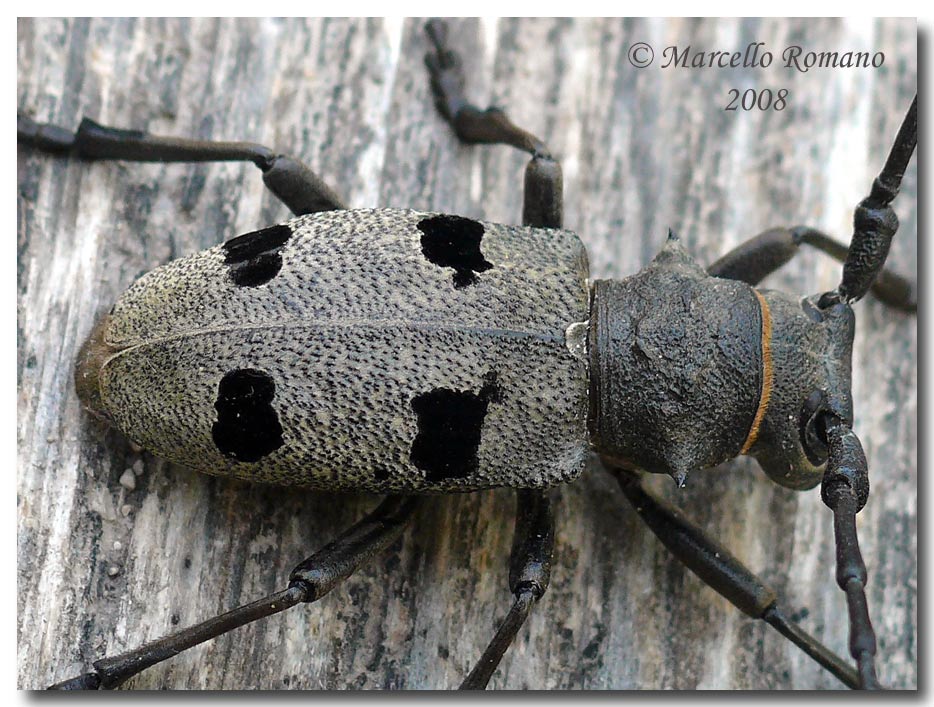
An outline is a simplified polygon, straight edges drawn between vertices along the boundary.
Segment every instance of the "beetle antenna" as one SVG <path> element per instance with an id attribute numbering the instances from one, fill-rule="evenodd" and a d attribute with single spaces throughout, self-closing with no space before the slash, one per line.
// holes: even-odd
<path id="1" fill-rule="evenodd" d="M 875 670 L 876 639 L 869 615 L 865 590 L 868 574 L 859 549 L 855 518 L 857 513 L 864 507 L 869 495 L 868 465 L 858 437 L 845 423 L 833 414 L 824 414 L 818 429 L 822 427 L 829 453 L 826 470 L 821 487 L 821 499 L 833 511 L 836 552 L 836 581 L 846 594 L 849 612 L 850 632 L 849 646 L 851 655 L 856 660 L 861 689 L 881 689 Z"/>
<path id="2" fill-rule="evenodd" d="M 882 269 L 889 252 L 890 246 L 898 227 L 898 219 L 890 205 L 897 195 L 903 178 L 917 143 L 917 94 L 903 121 L 882 171 L 874 181 L 869 196 L 860 202 L 854 213 L 854 232 L 844 266 L 842 280 L 837 289 L 824 294 L 819 305 L 824 308 L 840 302 L 856 302 L 865 295 Z"/>

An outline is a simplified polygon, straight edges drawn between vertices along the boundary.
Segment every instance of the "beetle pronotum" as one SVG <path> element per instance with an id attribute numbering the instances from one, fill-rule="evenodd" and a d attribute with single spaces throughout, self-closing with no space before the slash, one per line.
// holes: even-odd
<path id="1" fill-rule="evenodd" d="M 198 476 L 137 453 L 81 413 L 70 382 L 74 354 L 93 323 L 142 270 L 285 218 L 249 166 L 87 165 L 20 154 L 20 606 L 20 685 L 35 688 L 82 669 L 79 665 L 280 588 L 292 565 L 372 506 L 375 499 L 277 490 Z M 877 172 L 915 87 L 915 23 L 534 21 L 459 24 L 455 35 L 468 63 L 469 95 L 506 106 L 515 121 L 546 137 L 565 169 L 565 222 L 589 247 L 593 277 L 632 274 L 658 250 L 670 225 L 702 263 L 772 224 L 808 223 L 847 239 L 852 210 Z M 433 109 L 422 62 L 425 45 L 420 22 L 43 22 L 19 23 L 19 108 L 72 127 L 84 113 L 110 124 L 180 135 L 254 139 L 300 154 L 354 205 L 403 205 L 518 223 L 523 158 L 499 147 L 460 148 Z M 436 499 L 395 547 L 320 603 L 242 630 L 144 673 L 132 687 L 440 687 L 456 685 L 479 655 L 510 603 L 505 577 L 512 527 L 513 497 L 505 490 Z M 751 623 L 671 559 L 625 504 L 611 479 L 594 470 L 559 491 L 555 566 L 551 587 L 493 680 L 493 687 L 835 687 L 839 684 L 765 627 Z M 915 319 L 885 309 L 870 297 L 858 305 L 853 384 L 857 427 L 869 458 L 874 494 L 860 517 L 860 538 L 870 569 L 869 600 L 880 643 L 879 676 L 886 686 L 915 686 Z M 845 604 L 834 582 L 829 514 L 814 493 L 798 494 L 775 487 L 747 460 L 694 475 L 680 493 L 658 478 L 659 488 L 810 614 L 803 622 L 842 654 L 846 644 Z M 812 72 L 631 69 L 625 51 L 635 41 L 735 49 L 760 40 L 772 47 L 863 48 L 886 52 L 885 69 Z M 831 288 L 840 276 L 837 262 L 806 252 L 765 284 L 799 294 Z M 896 207 L 902 224 L 888 264 L 913 275 L 916 224 L 913 164 Z M 724 113 L 728 89 L 776 85 L 790 88 L 789 112 Z"/>

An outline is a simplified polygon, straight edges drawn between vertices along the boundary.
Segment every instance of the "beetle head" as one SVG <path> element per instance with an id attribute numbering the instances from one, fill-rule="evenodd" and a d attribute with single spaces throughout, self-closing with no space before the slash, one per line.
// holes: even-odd
<path id="1" fill-rule="evenodd" d="M 754 456 L 771 479 L 784 486 L 797 489 L 811 488 L 821 481 L 827 458 L 827 449 L 817 429 L 818 421 L 823 414 L 830 413 L 852 425 L 851 361 L 855 319 L 851 307 L 843 302 L 823 308 L 818 306 L 820 295 L 801 299 L 774 291 L 762 291 L 772 319 L 770 342 L 772 385 L 767 405 L 756 440 L 748 453 Z"/>

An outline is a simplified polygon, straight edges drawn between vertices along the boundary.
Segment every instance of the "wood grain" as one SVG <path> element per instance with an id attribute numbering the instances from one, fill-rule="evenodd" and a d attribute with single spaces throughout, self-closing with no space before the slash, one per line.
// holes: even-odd
<path id="1" fill-rule="evenodd" d="M 268 196 L 253 165 L 84 163 L 18 150 L 18 594 L 19 687 L 36 688 L 83 671 L 93 661 L 282 588 L 292 567 L 375 504 L 373 497 L 303 493 L 200 476 L 136 451 L 81 410 L 71 382 L 76 351 L 96 320 L 138 275 L 156 265 L 284 218 L 287 210 Z M 623 277 L 651 259 L 671 226 L 703 264 L 766 227 L 806 222 L 848 240 L 853 206 L 866 194 L 915 90 L 917 30 L 914 21 L 772 20 L 550 20 L 456 21 L 453 35 L 464 53 L 472 97 L 506 107 L 516 123 L 544 137 L 565 168 L 566 226 L 580 233 L 590 251 L 593 277 Z M 45 20 L 18 24 L 18 108 L 39 120 L 75 127 L 81 116 L 162 134 L 256 141 L 301 155 L 354 206 L 412 206 L 508 223 L 520 220 L 523 156 L 502 147 L 460 147 L 434 112 L 422 63 L 425 44 L 420 21 L 256 20 Z M 513 493 L 503 490 L 431 500 L 398 546 L 324 599 L 180 655 L 128 683 L 134 688 L 450 688 L 465 676 L 509 606 L 506 565 L 512 533 Z M 492 681 L 495 688 L 838 688 L 839 684 L 771 630 L 747 619 L 670 558 L 627 505 L 610 477 L 595 467 L 558 493 L 557 547 L 551 588 Z M 856 426 L 870 462 L 874 493 L 859 519 L 883 684 L 901 689 L 917 686 L 917 378 L 917 319 L 887 309 L 871 298 L 857 305 L 854 384 Z M 846 603 L 833 581 L 831 523 L 817 492 L 798 493 L 775 487 L 749 459 L 693 475 L 681 492 L 661 477 L 656 486 L 778 588 L 806 626 L 839 652 L 846 654 Z M 776 55 L 770 68 L 660 69 L 662 47 L 739 51 L 757 40 Z M 880 69 L 782 69 L 780 51 L 791 43 L 816 51 L 856 49 L 885 52 Z M 764 285 L 805 294 L 831 289 L 839 280 L 839 264 L 807 251 Z M 916 168 L 913 163 L 896 207 L 902 222 L 889 263 L 916 277 Z M 784 111 L 723 111 L 731 88 L 789 88 Z M 626 60 L 628 47 L 639 40 L 656 48 L 656 63 L 638 71 Z"/>

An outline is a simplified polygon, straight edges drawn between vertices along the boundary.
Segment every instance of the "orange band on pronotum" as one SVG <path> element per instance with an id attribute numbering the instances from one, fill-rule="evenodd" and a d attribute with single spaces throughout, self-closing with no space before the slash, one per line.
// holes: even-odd
<path id="1" fill-rule="evenodd" d="M 756 441 L 759 433 L 761 423 L 767 411 L 773 383 L 773 374 L 771 348 L 772 325 L 769 307 L 764 297 L 756 290 L 752 290 L 759 301 L 762 320 L 762 372 L 763 378 L 758 408 L 746 440 L 739 454 L 746 454 Z"/>

